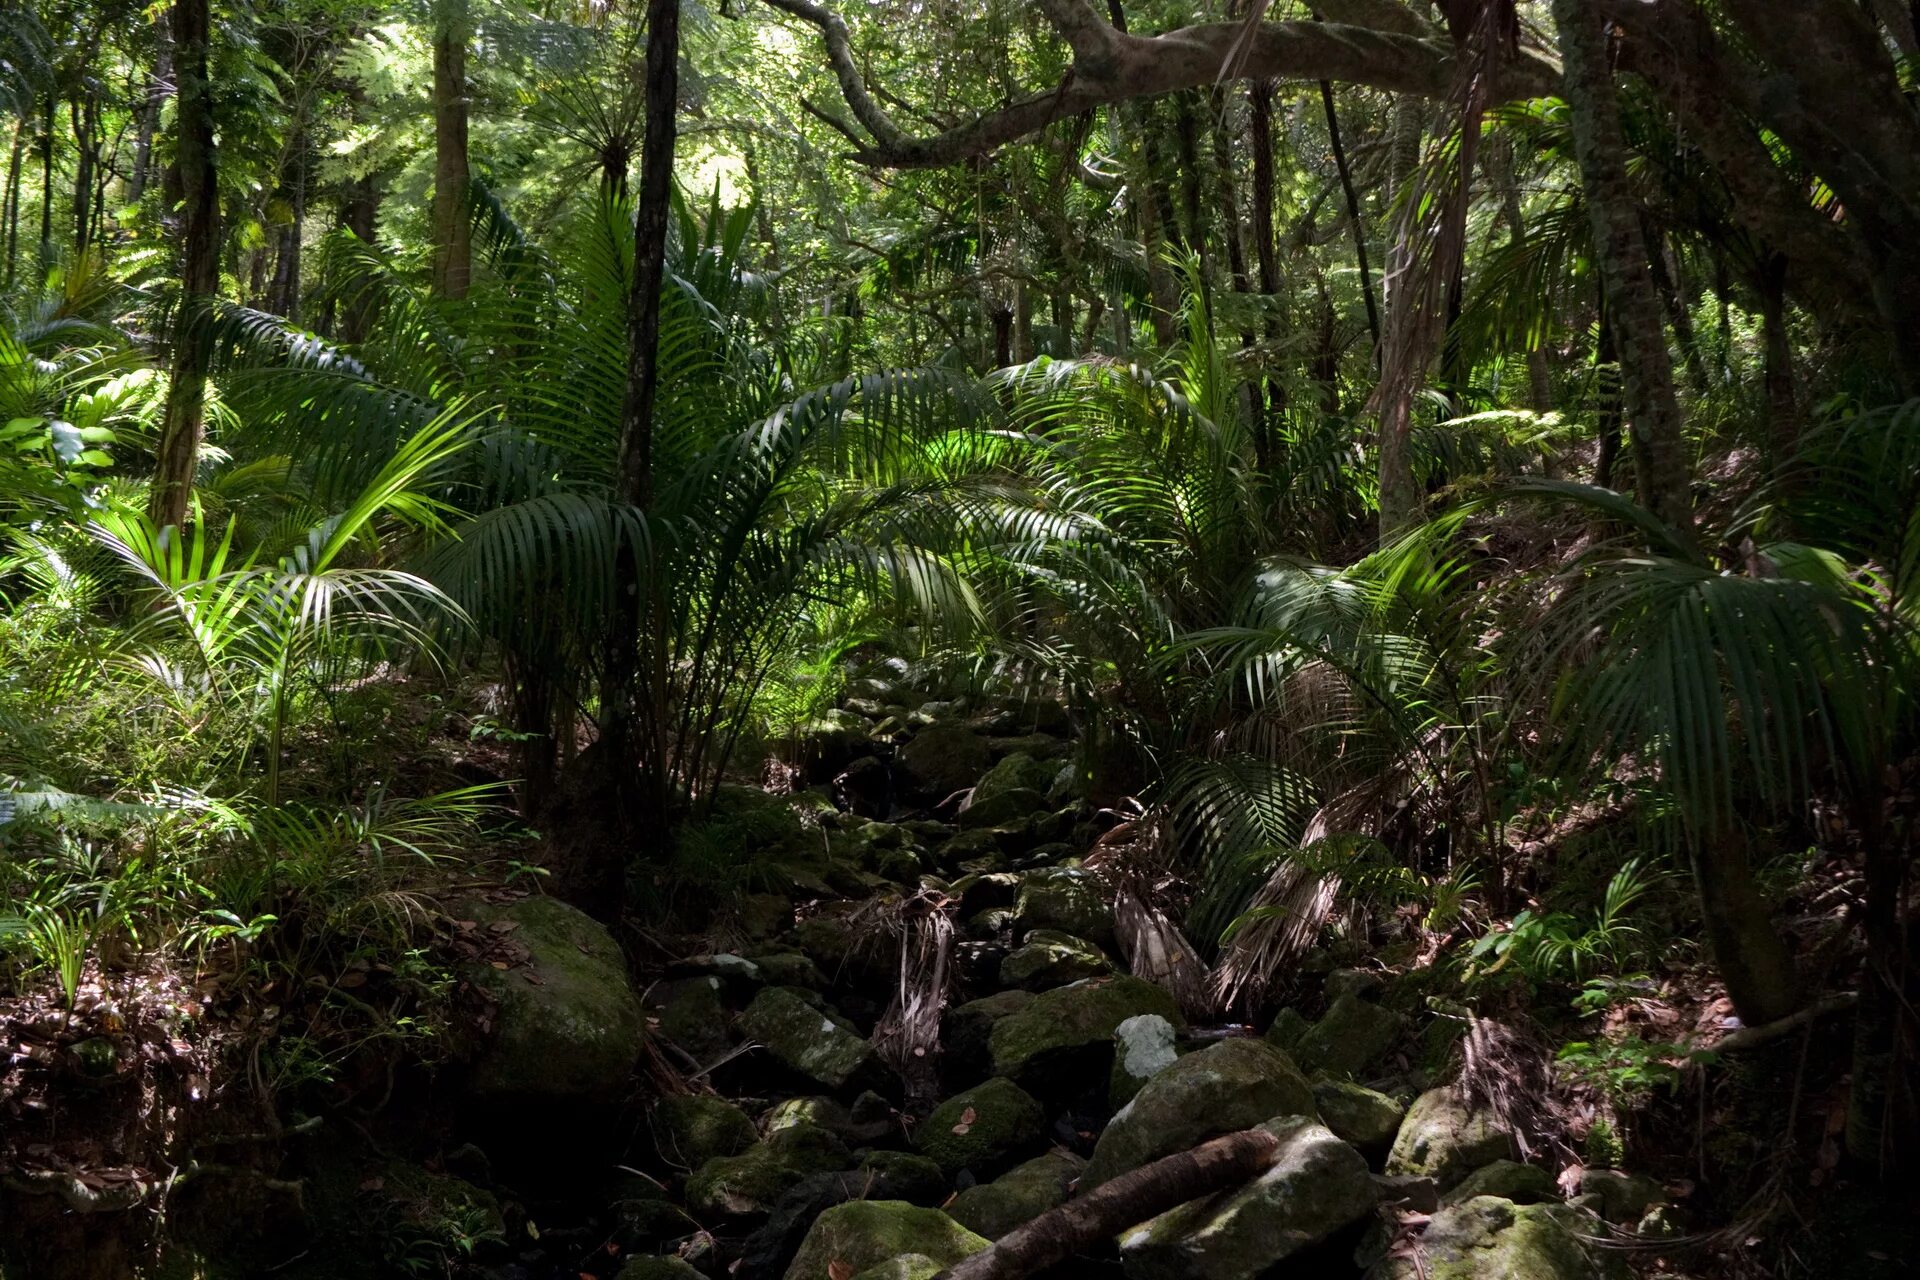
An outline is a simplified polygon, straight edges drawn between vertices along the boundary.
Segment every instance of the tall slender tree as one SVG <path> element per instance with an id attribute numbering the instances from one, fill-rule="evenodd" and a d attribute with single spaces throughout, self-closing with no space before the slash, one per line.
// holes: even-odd
<path id="1" fill-rule="evenodd" d="M 435 0 L 432 103 L 434 116 L 435 176 L 432 215 L 433 254 L 431 284 L 434 295 L 451 301 L 465 298 L 471 278 L 469 111 L 466 78 L 466 61 L 471 22 L 468 0 Z"/>

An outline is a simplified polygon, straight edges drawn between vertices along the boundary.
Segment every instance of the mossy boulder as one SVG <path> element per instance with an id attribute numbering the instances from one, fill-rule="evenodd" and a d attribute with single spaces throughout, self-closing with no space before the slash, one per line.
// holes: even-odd
<path id="1" fill-rule="evenodd" d="M 814 1222 L 785 1274 L 785 1280 L 837 1280 L 907 1255 L 919 1254 L 944 1266 L 950 1266 L 987 1247 L 990 1242 L 960 1226 L 941 1210 L 919 1207 L 900 1200 L 850 1201 L 824 1211 Z"/>
<path id="2" fill-rule="evenodd" d="M 1001 962 L 999 977 L 1002 986 L 1040 991 L 1111 972 L 1114 966 L 1100 948 L 1082 939 L 1052 930 L 1035 930 L 1027 934 L 1025 941 Z"/>
<path id="3" fill-rule="evenodd" d="M 1037 995 L 1021 1009 L 995 1021 L 988 1038 L 992 1072 L 1045 1094 L 1077 1087 L 1088 1071 L 1101 1078 L 1110 1071 L 1114 1032 L 1123 1021 L 1140 1014 L 1159 1014 L 1177 1027 L 1183 1024 L 1172 996 L 1163 988 L 1127 975 L 1086 980 Z"/>
<path id="4" fill-rule="evenodd" d="M 1265 1125 L 1281 1142 L 1274 1164 L 1263 1175 L 1236 1189 L 1186 1203 L 1123 1235 L 1120 1255 L 1129 1280 L 1252 1280 L 1282 1261 L 1370 1214 L 1377 1200 L 1364 1157 L 1310 1117 L 1292 1116 Z"/>
<path id="5" fill-rule="evenodd" d="M 827 985 L 826 979 L 814 961 L 800 952 L 770 952 L 754 957 L 755 962 L 771 985 L 817 989 Z"/>
<path id="6" fill-rule="evenodd" d="M 1114 940 L 1112 908 L 1104 885 L 1096 873 L 1079 867 L 1048 867 L 1027 873 L 1022 879 L 1015 905 L 1016 923 L 1021 930 L 1055 930 L 1091 940 L 1104 947 Z"/>
<path id="7" fill-rule="evenodd" d="M 1340 1138 L 1367 1152 L 1385 1151 L 1394 1139 L 1404 1118 L 1405 1108 L 1389 1096 L 1353 1083 L 1327 1079 L 1314 1081 L 1312 1088 L 1316 1108 L 1324 1123 Z"/>
<path id="8" fill-rule="evenodd" d="M 1558 1185 L 1552 1174 L 1538 1166 L 1500 1158 L 1472 1172 L 1442 1198 L 1443 1204 L 1461 1203 L 1482 1196 L 1493 1196 L 1520 1204 L 1538 1203 L 1558 1199 Z"/>
<path id="9" fill-rule="evenodd" d="M 822 1125 L 803 1121 L 783 1126 L 768 1133 L 765 1143 L 782 1161 L 805 1173 L 830 1172 L 851 1167 L 855 1160 L 846 1143 L 830 1129 Z"/>
<path id="10" fill-rule="evenodd" d="M 615 1276 L 615 1280 L 706 1280 L 702 1272 L 680 1257 L 648 1257 L 629 1259 Z"/>
<path id="11" fill-rule="evenodd" d="M 955 1221 L 989 1240 L 996 1240 L 1069 1199 L 1073 1185 L 1086 1166 L 1084 1160 L 1064 1150 L 1054 1150 L 1019 1165 L 989 1183 L 976 1184 L 959 1192 L 945 1209 Z"/>
<path id="12" fill-rule="evenodd" d="M 1176 1029 L 1167 1019 L 1154 1013 L 1126 1019 L 1114 1032 L 1115 1052 L 1109 1079 L 1108 1103 L 1117 1111 L 1131 1101 L 1149 1080 L 1177 1060 Z"/>
<path id="13" fill-rule="evenodd" d="M 646 1019 L 629 980 L 624 956 L 606 928 L 583 913 L 552 898 L 530 897 L 505 903 L 473 899 L 457 906 L 456 915 L 476 921 L 477 931 L 498 938 L 525 958 L 502 969 L 490 961 L 466 965 L 462 975 L 494 1002 L 490 1031 L 475 1060 L 466 1086 L 474 1096 L 487 1100 L 608 1102 L 619 1099 L 644 1048 Z"/>
<path id="14" fill-rule="evenodd" d="M 663 1162 L 676 1167 L 695 1170 L 714 1158 L 736 1155 L 750 1147 L 757 1138 L 754 1122 L 741 1109 L 718 1097 L 690 1095 L 663 1097 L 657 1101 L 648 1117 L 656 1149 Z"/>
<path id="15" fill-rule="evenodd" d="M 972 804 L 978 806 L 1009 792 L 1024 791 L 1040 795 L 1042 804 L 1059 770 L 1058 764 L 1042 762 L 1026 751 L 1014 751 L 1004 756 L 983 775 L 973 789 Z"/>
<path id="16" fill-rule="evenodd" d="M 1387 1173 L 1420 1175 L 1432 1178 L 1443 1192 L 1461 1183 L 1473 1170 L 1514 1155 L 1512 1135 L 1487 1111 L 1470 1107 L 1454 1085 L 1428 1090 L 1413 1103 L 1401 1125 L 1384 1168 Z"/>
<path id="17" fill-rule="evenodd" d="M 1028 820 L 1047 809 L 1046 797 L 1042 792 L 1020 788 L 996 792 L 983 800 L 975 798 L 956 817 L 957 824 L 964 830 L 990 830 L 1005 834 L 1023 831 Z M 1032 844 L 1028 841 L 1015 841 L 1016 845 Z"/>
<path id="18" fill-rule="evenodd" d="M 1398 1039 L 1404 1023 L 1400 1016 L 1349 992 L 1334 1001 L 1320 1021 L 1304 1032 L 1290 1051 L 1303 1071 L 1323 1071 L 1342 1076 L 1358 1076 L 1380 1059 Z"/>
<path id="19" fill-rule="evenodd" d="M 1265 1040 L 1276 1047 L 1291 1053 L 1312 1025 L 1295 1008 L 1287 1007 L 1280 1010 L 1264 1035 Z"/>
<path id="20" fill-rule="evenodd" d="M 1564 1205 L 1519 1205 L 1493 1196 L 1480 1196 L 1439 1210 L 1410 1249 L 1387 1256 L 1368 1271 L 1366 1280 L 1607 1280 L 1627 1273 L 1623 1262 L 1583 1245 L 1581 1234 L 1592 1234 L 1595 1223 Z"/>
<path id="21" fill-rule="evenodd" d="M 858 1168 L 859 1172 L 872 1174 L 876 1185 L 885 1187 L 887 1198 L 902 1199 L 917 1204 L 937 1206 L 948 1196 L 948 1180 L 940 1165 L 929 1157 L 908 1152 L 892 1150 L 874 1150 L 861 1158 Z"/>
<path id="22" fill-rule="evenodd" d="M 785 988 L 771 988 L 761 991 L 739 1018 L 742 1032 L 765 1045 L 773 1057 L 789 1069 L 836 1090 L 876 1075 L 879 1063 L 869 1042 L 853 1033 Z"/>
<path id="23" fill-rule="evenodd" d="M 1111 1121 L 1099 1138 L 1081 1185 L 1088 1190 L 1153 1160 L 1192 1147 L 1212 1137 L 1257 1125 L 1277 1117 L 1314 1114 L 1311 1088 L 1286 1054 L 1257 1039 L 1230 1039 L 1184 1056 L 1154 1076 Z"/>
<path id="24" fill-rule="evenodd" d="M 936 1260 L 923 1254 L 914 1253 L 899 1256 L 858 1273 L 852 1280 L 934 1280 L 945 1268 Z"/>
<path id="25" fill-rule="evenodd" d="M 1002 1020 L 1033 1004 L 1035 994 L 1022 990 L 1008 990 L 948 1008 L 942 1018 L 943 1068 L 949 1078 L 964 1081 L 978 1080 L 989 1073 L 991 1059 L 990 1039 L 993 1028 Z"/>
<path id="26" fill-rule="evenodd" d="M 985 737 L 962 726 L 949 724 L 934 724 L 920 731 L 901 748 L 897 760 L 900 770 L 912 788 L 925 798 L 937 802 L 956 792 L 973 786 L 992 765 L 991 749 Z"/>
<path id="27" fill-rule="evenodd" d="M 967 1169 L 977 1176 L 991 1176 L 1024 1150 L 1037 1145 L 1044 1137 L 1046 1118 L 1042 1104 L 1010 1080 L 997 1077 L 944 1101 L 915 1131 L 914 1142 L 920 1153 L 935 1161 L 948 1176 Z"/>
<path id="28" fill-rule="evenodd" d="M 703 1218 L 749 1219 L 765 1216 L 785 1192 L 801 1183 L 809 1174 L 784 1160 L 772 1146 L 759 1142 L 737 1156 L 720 1157 L 709 1161 L 688 1178 L 685 1191 L 688 1205 Z"/>
<path id="29" fill-rule="evenodd" d="M 1589 1168 L 1582 1172 L 1579 1185 L 1580 1195 L 1594 1197 L 1598 1210 L 1608 1221 L 1622 1223 L 1636 1221 L 1655 1203 L 1666 1199 L 1665 1188 L 1660 1182 L 1646 1175 L 1630 1174 L 1617 1169 Z"/>

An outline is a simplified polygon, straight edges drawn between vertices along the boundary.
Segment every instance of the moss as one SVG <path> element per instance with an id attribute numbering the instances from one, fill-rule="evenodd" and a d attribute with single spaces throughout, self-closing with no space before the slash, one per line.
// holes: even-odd
<path id="1" fill-rule="evenodd" d="M 921 1254 L 947 1267 L 987 1247 L 990 1242 L 960 1226 L 941 1211 L 912 1205 L 902 1201 L 851 1201 L 826 1210 L 814 1222 L 785 1275 L 785 1280 L 836 1280 L 837 1275 L 855 1274 L 909 1254 Z"/>
<path id="2" fill-rule="evenodd" d="M 785 1191 L 799 1184 L 808 1174 L 785 1161 L 773 1148 L 763 1143 L 752 1146 L 739 1155 L 710 1160 L 689 1178 L 686 1187 L 687 1204 L 698 1213 L 718 1217 L 747 1218 L 765 1214 Z"/>
<path id="3" fill-rule="evenodd" d="M 979 1175 L 989 1175 L 1022 1150 L 1040 1142 L 1045 1133 L 1045 1113 L 1039 1102 L 1008 1079 L 996 1078 L 943 1102 L 915 1131 L 915 1144 L 922 1154 L 936 1161 L 949 1176 L 965 1169 Z"/>
<path id="4" fill-rule="evenodd" d="M 752 1145 L 757 1136 L 752 1120 L 740 1109 L 718 1097 L 674 1096 L 660 1099 L 655 1105 L 650 1118 L 657 1151 L 664 1162 L 684 1168 L 697 1168 L 714 1158 L 735 1155 Z"/>
<path id="5" fill-rule="evenodd" d="M 1140 1014 L 1159 1014 L 1177 1027 L 1184 1025 L 1172 996 L 1161 987 L 1125 975 L 1087 980 L 1040 994 L 1023 1008 L 994 1022 L 988 1039 L 993 1071 L 1027 1087 L 1074 1086 L 1076 1074 L 1090 1070 L 1103 1078 L 1110 1069 L 1113 1033 L 1122 1021 Z"/>

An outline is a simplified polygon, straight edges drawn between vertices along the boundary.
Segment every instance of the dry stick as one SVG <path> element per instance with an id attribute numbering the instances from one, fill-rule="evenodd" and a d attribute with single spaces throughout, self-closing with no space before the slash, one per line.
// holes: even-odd
<path id="1" fill-rule="evenodd" d="M 1077 1252 L 1178 1205 L 1242 1183 L 1269 1169 L 1280 1145 L 1274 1135 L 1262 1129 L 1248 1129 L 1218 1138 L 1185 1152 L 1160 1159 L 1099 1186 L 1089 1194 L 1051 1210 L 937 1276 L 934 1280 L 1016 1280 L 1040 1272 Z"/>

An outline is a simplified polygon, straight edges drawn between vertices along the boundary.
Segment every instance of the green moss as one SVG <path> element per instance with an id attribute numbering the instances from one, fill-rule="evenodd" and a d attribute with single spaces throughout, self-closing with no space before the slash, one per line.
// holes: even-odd
<path id="1" fill-rule="evenodd" d="M 932 1159 L 950 1176 L 965 1168 L 980 1176 L 993 1173 L 1019 1152 L 1040 1142 L 1045 1133 L 1045 1113 L 1040 1103 L 1010 1080 L 995 1078 L 945 1101 L 915 1131 L 915 1144 L 921 1153 Z"/>
<path id="2" fill-rule="evenodd" d="M 815 1221 L 785 1275 L 785 1280 L 835 1280 L 831 1268 L 857 1273 L 909 1254 L 924 1255 L 947 1267 L 987 1247 L 990 1242 L 966 1230 L 941 1211 L 912 1205 L 902 1201 L 851 1201 L 826 1210 Z"/>

